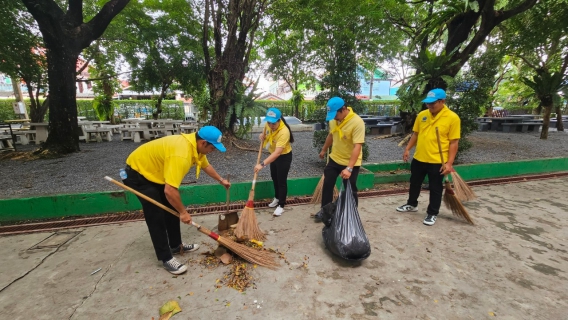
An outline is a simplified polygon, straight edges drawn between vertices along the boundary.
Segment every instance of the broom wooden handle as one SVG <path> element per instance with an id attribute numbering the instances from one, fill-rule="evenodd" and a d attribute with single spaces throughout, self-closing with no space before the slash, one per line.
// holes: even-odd
<path id="1" fill-rule="evenodd" d="M 149 202 L 170 213 L 179 218 L 179 213 L 172 209 L 143 194 L 138 191 L 127 186 L 122 183 L 115 180 L 110 177 L 106 176 L 105 175 L 105 179 L 126 190 L 131 192 Z M 219 235 L 196 223 L 192 219 L 191 224 L 194 226 L 202 233 L 208 236 L 217 241 L 219 239 Z"/>
<path id="2" fill-rule="evenodd" d="M 259 149 L 257 159 L 256 165 L 260 164 L 260 160 L 262 152 L 262 149 L 264 140 L 265 139 L 261 140 Z M 255 172 L 253 178 L 251 192 L 254 192 L 256 181 L 256 177 L 257 179 L 258 172 Z M 266 133 L 266 132 L 263 128 L 264 132 L 265 135 Z"/>
<path id="3" fill-rule="evenodd" d="M 229 211 L 230 194 L 230 190 L 228 189 L 226 189 L 226 212 L 228 215 Z M 229 183 L 230 181 L 230 174 L 228 174 L 226 179 Z"/>
<path id="4" fill-rule="evenodd" d="M 439 131 L 437 126 L 435 129 L 436 130 L 437 142 L 440 156 L 442 165 L 443 167 L 445 164 L 442 149 L 441 144 Z"/>
<path id="5" fill-rule="evenodd" d="M 437 142 L 440 156 L 442 165 L 442 168 L 446 167 L 445 166 L 445 164 L 442 150 L 441 145 L 440 137 L 438 127 L 436 127 L 435 130 L 436 130 Z M 448 182 L 447 176 L 445 174 L 444 177 L 445 182 Z"/>

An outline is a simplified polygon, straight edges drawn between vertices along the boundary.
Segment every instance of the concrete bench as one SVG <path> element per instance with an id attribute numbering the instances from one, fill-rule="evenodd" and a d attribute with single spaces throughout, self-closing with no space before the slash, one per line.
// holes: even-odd
<path id="1" fill-rule="evenodd" d="M 2 135 L 4 134 L 0 135 L 0 150 L 7 149 L 15 150 L 14 146 L 13 145 L 13 140 L 12 136 L 8 135 Z"/>
<path id="2" fill-rule="evenodd" d="M 112 141 L 112 129 L 82 125 L 80 130 L 81 132 L 79 136 L 79 140 L 85 140 L 86 143 L 89 143 L 90 141 L 97 142 L 102 142 L 103 140 Z"/>
<path id="3" fill-rule="evenodd" d="M 395 123 L 379 123 L 375 125 L 366 126 L 370 129 L 369 134 L 372 135 L 390 134 L 394 134 L 398 131 L 400 126 L 398 122 L 393 122 Z"/>
<path id="4" fill-rule="evenodd" d="M 504 123 L 502 124 L 503 128 L 503 132 L 531 132 L 536 131 L 537 133 L 542 125 L 543 124 L 537 123 Z"/>
<path id="5" fill-rule="evenodd" d="M 31 142 L 37 143 L 36 142 L 36 131 L 34 130 L 13 130 L 13 134 L 16 138 L 16 139 L 15 143 L 23 145 L 27 145 Z"/>
<path id="6" fill-rule="evenodd" d="M 137 127 L 132 127 L 130 128 L 123 128 L 121 131 L 121 141 L 127 140 L 131 140 L 136 143 L 140 143 L 143 138 L 145 138 L 144 135 L 144 131 L 145 133 L 146 129 Z"/>
<path id="7" fill-rule="evenodd" d="M 488 131 L 490 128 L 491 123 L 487 122 L 479 122 L 478 125 L 478 131 Z"/>

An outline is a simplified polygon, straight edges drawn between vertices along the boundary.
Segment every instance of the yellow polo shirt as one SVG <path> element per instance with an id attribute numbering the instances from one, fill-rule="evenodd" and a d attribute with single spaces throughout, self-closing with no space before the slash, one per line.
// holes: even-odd
<path id="1" fill-rule="evenodd" d="M 416 118 L 413 129 L 418 135 L 418 138 L 414 158 L 422 162 L 440 164 L 441 160 L 437 141 L 436 128 L 437 126 L 440 136 L 440 140 L 445 163 L 448 160 L 450 140 L 460 139 L 460 120 L 457 114 L 444 105 L 443 109 L 433 118 L 429 110 L 425 110 L 419 113 Z"/>
<path id="2" fill-rule="evenodd" d="M 130 154 L 126 162 L 132 169 L 138 172 L 150 181 L 159 184 L 168 184 L 178 189 L 184 177 L 189 171 L 192 166 L 199 162 L 201 168 L 205 168 L 209 166 L 206 156 L 197 153 L 196 136 L 195 132 L 190 134 L 185 134 L 168 136 L 148 142 L 139 147 Z"/>
<path id="3" fill-rule="evenodd" d="M 275 151 L 277 147 L 283 147 L 282 155 L 290 153 L 292 150 L 290 142 L 290 131 L 282 121 L 281 121 L 278 129 L 273 138 L 272 143 L 268 145 L 268 150 L 271 154 Z M 268 135 L 271 131 L 269 125 L 265 124 L 264 132 Z"/>
<path id="4" fill-rule="evenodd" d="M 356 113 L 341 129 L 343 132 L 343 137 L 341 140 L 338 132 L 334 132 L 333 135 L 332 151 L 330 157 L 337 163 L 341 165 L 347 166 L 351 157 L 351 154 L 356 143 L 365 143 L 365 123 Z M 330 132 L 332 132 L 338 124 L 336 120 L 331 120 L 329 123 Z M 362 149 L 361 151 L 354 166 L 360 166 L 362 162 Z M 351 110 L 350 112 L 355 112 Z"/>

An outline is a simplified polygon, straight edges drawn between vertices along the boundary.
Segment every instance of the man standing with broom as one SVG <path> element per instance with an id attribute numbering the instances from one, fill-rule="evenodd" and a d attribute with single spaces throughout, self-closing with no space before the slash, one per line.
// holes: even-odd
<path id="1" fill-rule="evenodd" d="M 362 146 L 365 141 L 365 125 L 363 120 L 353 111 L 351 107 L 346 106 L 344 100 L 339 97 L 333 97 L 327 101 L 327 112 L 326 121 L 328 121 L 330 130 L 319 156 L 323 160 L 330 145 L 332 148 L 328 163 L 324 169 L 324 180 L 322 190 L 321 208 L 333 201 L 333 190 L 338 176 L 344 179 L 343 183 L 350 183 L 356 203 L 358 205 L 357 188 L 356 184 L 359 171 L 362 161 Z M 315 216 L 316 219 L 321 220 L 321 209 Z"/>
<path id="2" fill-rule="evenodd" d="M 199 248 L 199 244 L 183 244 L 181 238 L 180 221 L 186 224 L 191 224 L 192 218 L 181 201 L 180 193 L 178 189 L 184 177 L 189 171 L 192 166 L 196 165 L 196 177 L 199 178 L 200 169 L 227 188 L 231 186 L 230 182 L 222 178 L 208 162 L 206 155 L 216 149 L 222 152 L 227 151 L 221 142 L 222 136 L 220 131 L 214 126 L 204 126 L 196 133 L 169 136 L 151 141 L 139 147 L 130 154 L 126 161 L 126 177 L 121 176 L 125 185 L 131 188 L 179 213 L 179 218 L 165 211 L 159 207 L 140 197 L 145 219 L 158 260 L 163 261 L 163 267 L 172 274 L 180 274 L 186 271 L 187 267 L 174 258 L 172 254 L 194 251 Z"/>
<path id="3" fill-rule="evenodd" d="M 452 111 L 445 105 L 446 93 L 443 89 L 434 89 L 428 92 L 427 96 L 422 102 L 426 104 L 428 109 L 421 112 L 417 115 L 413 128 L 413 134 L 403 154 L 403 161 L 408 162 L 409 152 L 416 144 L 416 149 L 411 164 L 411 171 L 409 197 L 406 204 L 395 209 L 400 212 L 416 212 L 423 179 L 428 175 L 430 191 L 429 203 L 426 217 L 422 223 L 429 226 L 434 225 L 441 205 L 443 192 L 443 180 L 445 175 L 453 171 L 453 163 L 457 153 L 460 136 L 460 120 L 457 114 Z M 438 127 L 442 152 L 447 160 L 446 164 L 441 163 L 436 131 Z"/>

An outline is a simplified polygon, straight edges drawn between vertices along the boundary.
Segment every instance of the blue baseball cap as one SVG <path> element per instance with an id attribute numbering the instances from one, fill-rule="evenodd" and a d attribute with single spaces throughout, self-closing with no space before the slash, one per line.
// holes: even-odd
<path id="1" fill-rule="evenodd" d="M 428 92 L 427 97 L 423 100 L 421 101 L 424 103 L 432 103 L 438 100 L 446 99 L 446 93 L 443 89 L 437 88 L 438 89 L 434 89 Z"/>
<path id="2" fill-rule="evenodd" d="M 344 100 L 342 98 L 338 97 L 333 97 L 327 101 L 327 112 L 326 121 L 330 121 L 334 119 L 338 110 L 342 108 L 345 104 Z"/>
<path id="3" fill-rule="evenodd" d="M 280 110 L 276 108 L 269 108 L 267 111 L 266 115 L 265 120 L 270 123 L 275 123 L 279 120 L 281 119 L 282 115 Z"/>
<path id="4" fill-rule="evenodd" d="M 214 145 L 219 151 L 224 152 L 226 151 L 226 149 L 222 143 L 221 144 L 222 138 L 222 134 L 220 130 L 214 126 L 204 126 L 198 131 L 198 135 L 204 140 Z"/>

